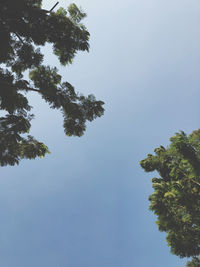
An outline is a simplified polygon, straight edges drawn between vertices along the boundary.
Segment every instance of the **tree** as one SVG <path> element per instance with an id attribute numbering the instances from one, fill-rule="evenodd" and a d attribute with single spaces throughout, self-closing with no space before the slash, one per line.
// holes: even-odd
<path id="1" fill-rule="evenodd" d="M 186 267 L 200 267 L 200 259 L 197 257 L 193 257 L 193 259 L 192 260 L 187 262 Z"/>
<path id="2" fill-rule="evenodd" d="M 51 108 L 60 109 L 64 118 L 64 130 L 67 136 L 80 136 L 84 133 L 87 121 L 91 121 L 98 117 L 102 116 L 104 110 L 102 101 L 97 101 L 92 94 L 87 97 L 77 94 L 71 84 L 67 82 L 61 82 L 62 78 L 55 67 L 45 66 L 42 64 L 43 60 L 43 55 L 39 48 L 47 43 L 52 44 L 54 54 L 57 56 L 62 65 L 70 64 L 78 51 L 89 51 L 89 33 L 81 21 L 86 15 L 82 10 L 78 9 L 74 3 L 70 5 L 67 12 L 64 8 L 60 8 L 54 13 L 54 7 L 49 11 L 45 10 L 41 8 L 42 0 L 0 0 L 0 34 L 1 38 L 0 49 L 0 108 L 3 112 L 4 116 L 0 118 L 0 164 L 1 166 L 18 164 L 22 158 L 34 159 L 38 156 L 42 157 L 49 152 L 47 146 L 40 142 L 28 134 L 33 116 L 30 112 L 31 108 L 26 97 L 26 92 L 32 92 L 39 93 L 44 100 L 49 104 Z M 29 79 L 24 79 L 24 72 L 29 70 Z"/>
<path id="3" fill-rule="evenodd" d="M 192 262 L 188 262 L 189 266 L 200 266 L 199 261 L 197 257 L 200 253 L 200 130 L 193 131 L 188 137 L 184 132 L 176 133 L 176 135 L 170 138 L 171 143 L 166 149 L 162 146 L 154 150 L 155 154 L 156 155 L 148 154 L 147 158 L 140 162 L 141 167 L 147 172 L 157 171 L 161 177 L 157 178 L 153 178 L 152 181 L 154 192 L 149 198 L 150 202 L 150 208 L 158 217 L 157 223 L 159 230 L 167 233 L 167 240 L 168 244 L 171 248 L 171 252 L 181 257 L 194 257 Z"/>

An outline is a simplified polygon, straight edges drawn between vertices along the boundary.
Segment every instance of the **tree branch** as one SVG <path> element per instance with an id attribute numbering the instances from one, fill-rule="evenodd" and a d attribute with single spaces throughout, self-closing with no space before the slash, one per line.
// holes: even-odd
<path id="1" fill-rule="evenodd" d="M 17 90 L 31 91 L 32 91 L 36 92 L 41 93 L 41 91 L 30 87 L 25 87 L 27 88 L 20 88 Z"/>
<path id="2" fill-rule="evenodd" d="M 59 2 L 57 2 L 49 11 L 48 13 L 51 13 L 56 6 L 57 6 Z"/>
<path id="3" fill-rule="evenodd" d="M 27 87 L 27 86 L 23 88 L 18 88 L 18 86 L 13 84 L 11 84 L 4 82 L 0 82 L 0 85 L 7 86 L 14 88 L 18 90 L 31 91 L 32 91 L 36 92 L 41 93 L 40 90 L 35 89 L 30 87 Z"/>
<path id="4" fill-rule="evenodd" d="M 14 33 L 18 38 L 21 42 L 23 45 L 24 43 L 24 42 L 22 38 L 15 32 Z"/>

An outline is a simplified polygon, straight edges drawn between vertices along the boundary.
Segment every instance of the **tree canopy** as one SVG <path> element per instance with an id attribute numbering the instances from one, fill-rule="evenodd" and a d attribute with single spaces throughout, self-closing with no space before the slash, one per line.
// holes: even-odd
<path id="1" fill-rule="evenodd" d="M 197 257 L 193 257 L 192 260 L 187 262 L 186 267 L 200 267 L 200 259 Z"/>
<path id="2" fill-rule="evenodd" d="M 102 101 L 97 101 L 92 94 L 86 97 L 75 92 L 74 88 L 69 82 L 63 81 L 56 68 L 43 65 L 43 55 L 39 49 L 47 43 L 52 44 L 53 53 L 57 56 L 62 65 L 70 64 L 78 51 L 89 51 L 89 33 L 86 28 L 80 21 L 87 15 L 74 4 L 69 5 L 67 12 L 64 8 L 59 8 L 55 13 L 53 7 L 50 11 L 42 9 L 42 0 L 0 0 L 0 34 L 1 38 L 0 47 L 0 108 L 3 112 L 4 116 L 0 118 L 0 164 L 1 166 L 18 164 L 20 160 L 24 158 L 33 159 L 38 156 L 42 157 L 49 152 L 47 146 L 37 140 L 28 134 L 31 126 L 31 121 L 35 115 L 30 113 L 31 109 L 26 96 L 26 92 L 32 92 L 39 93 L 44 100 L 54 109 L 60 109 L 64 118 L 63 124 L 66 135 L 71 136 L 80 136 L 84 133 L 87 121 L 91 121 L 98 117 L 102 116 L 104 110 Z M 29 79 L 25 79 L 24 72 L 29 70 Z"/>
<path id="3" fill-rule="evenodd" d="M 149 198 L 150 202 L 150 208 L 158 217 L 157 223 L 159 230 L 167 233 L 167 240 L 168 244 L 171 248 L 171 252 L 181 257 L 193 257 L 193 260 L 186 266 L 200 266 L 200 262 L 197 256 L 200 255 L 200 129 L 192 132 L 189 136 L 182 132 L 178 133 L 174 136 L 170 138 L 171 143 L 166 149 L 162 146 L 154 150 L 155 154 L 148 154 L 147 158 L 141 161 L 140 163 L 143 169 L 147 172 L 157 171 L 160 177 L 151 179 L 152 181 L 154 192 Z"/>

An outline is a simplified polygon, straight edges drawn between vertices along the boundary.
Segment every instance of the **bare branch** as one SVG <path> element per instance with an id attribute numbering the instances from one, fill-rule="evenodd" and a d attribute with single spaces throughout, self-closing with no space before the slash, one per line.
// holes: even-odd
<path id="1" fill-rule="evenodd" d="M 59 2 L 57 2 L 51 9 L 48 13 L 51 13 L 56 6 L 57 6 Z"/>
<path id="2" fill-rule="evenodd" d="M 23 45 L 24 43 L 24 42 L 22 38 L 15 32 L 14 33 L 18 38 L 21 42 Z"/>

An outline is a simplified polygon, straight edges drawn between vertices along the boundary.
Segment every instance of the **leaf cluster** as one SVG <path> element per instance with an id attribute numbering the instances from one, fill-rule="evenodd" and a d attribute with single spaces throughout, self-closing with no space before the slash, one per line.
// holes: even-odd
<path id="1" fill-rule="evenodd" d="M 104 110 L 102 101 L 97 101 L 93 95 L 85 96 L 76 93 L 73 87 L 69 82 L 63 81 L 56 68 L 43 65 L 43 55 L 39 49 L 47 43 L 52 44 L 53 52 L 58 58 L 62 65 L 70 64 L 78 51 L 89 51 L 89 33 L 81 21 L 87 15 L 74 4 L 70 5 L 67 12 L 64 8 L 60 8 L 55 12 L 42 9 L 42 0 L 2 0 L 0 3 L 0 34 L 1 38 L 0 47 L 0 109 L 7 114 L 0 118 L 0 164 L 1 166 L 18 164 L 20 159 L 25 158 L 34 158 L 37 156 L 43 156 L 49 152 L 46 146 L 28 134 L 31 126 L 31 119 L 34 117 L 30 113 L 31 108 L 28 102 L 26 92 L 34 92 L 39 93 L 52 108 L 61 110 L 64 120 L 63 124 L 65 133 L 69 136 L 82 136 L 85 130 L 87 121 L 91 121 L 98 117 L 102 116 Z M 29 79 L 24 78 L 24 71 L 29 71 Z"/>
<path id="2" fill-rule="evenodd" d="M 186 267 L 200 267 L 200 259 L 197 257 L 193 257 L 192 260 L 187 262 Z"/>
<path id="3" fill-rule="evenodd" d="M 152 182 L 154 193 L 149 197 L 150 203 L 150 208 L 158 217 L 157 223 L 159 230 L 167 233 L 167 240 L 168 244 L 171 248 L 171 252 L 181 257 L 197 257 L 200 253 L 200 130 L 193 131 L 188 137 L 184 132 L 176 133 L 176 135 L 170 138 L 171 143 L 166 149 L 162 146 L 154 150 L 155 154 L 149 154 L 146 159 L 142 160 L 140 163 L 141 167 L 147 172 L 157 171 L 159 175 L 158 179 L 153 177 Z M 187 265 L 190 266 L 200 266 L 198 265 Z"/>

